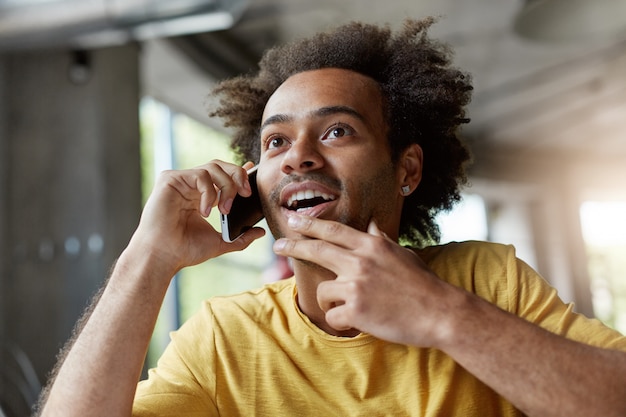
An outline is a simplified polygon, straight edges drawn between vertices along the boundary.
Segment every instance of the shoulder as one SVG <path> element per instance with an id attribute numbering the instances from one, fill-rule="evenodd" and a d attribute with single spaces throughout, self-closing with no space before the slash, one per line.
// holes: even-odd
<path id="1" fill-rule="evenodd" d="M 449 283 L 474 293 L 482 298 L 507 310 L 511 307 L 512 286 L 516 286 L 518 269 L 523 263 L 516 258 L 514 246 L 495 243 L 475 241 L 454 242 L 443 245 L 430 246 L 416 251 L 432 271 L 436 273 L 439 277 Z"/>
<path id="2" fill-rule="evenodd" d="M 488 268 L 492 271 L 499 268 L 504 272 L 506 268 L 510 266 L 511 262 L 516 262 L 516 256 L 514 246 L 496 243 L 477 241 L 467 241 L 465 242 L 453 242 L 442 245 L 431 246 L 415 251 L 431 268 L 460 269 L 466 271 L 484 268 Z"/>

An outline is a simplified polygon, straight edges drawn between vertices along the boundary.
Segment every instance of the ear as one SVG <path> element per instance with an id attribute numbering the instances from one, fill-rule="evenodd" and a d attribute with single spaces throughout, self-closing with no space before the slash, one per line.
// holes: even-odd
<path id="1" fill-rule="evenodd" d="M 398 191 L 404 196 L 406 196 L 413 192 L 418 186 L 422 178 L 423 156 L 422 148 L 416 143 L 412 144 L 403 151 L 398 162 L 398 175 L 399 187 Z M 402 192 L 403 187 L 409 191 L 407 192 Z"/>

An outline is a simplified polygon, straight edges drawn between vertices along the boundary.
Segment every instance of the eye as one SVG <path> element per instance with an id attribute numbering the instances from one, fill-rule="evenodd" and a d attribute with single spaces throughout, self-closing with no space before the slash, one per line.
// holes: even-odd
<path id="1" fill-rule="evenodd" d="M 266 148 L 269 149 L 276 149 L 285 146 L 289 145 L 289 141 L 283 137 L 279 136 L 273 136 L 275 137 L 270 137 L 266 142 Z"/>
<path id="2" fill-rule="evenodd" d="M 349 136 L 354 134 L 354 130 L 348 126 L 341 124 L 336 124 L 330 128 L 327 132 L 324 137 L 326 139 L 335 139 L 340 138 L 345 136 Z"/>

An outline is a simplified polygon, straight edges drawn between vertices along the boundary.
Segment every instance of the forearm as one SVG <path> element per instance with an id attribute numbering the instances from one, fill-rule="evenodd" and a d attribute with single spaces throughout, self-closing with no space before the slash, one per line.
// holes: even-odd
<path id="1" fill-rule="evenodd" d="M 87 416 L 110 415 L 121 416 L 130 414 L 135 391 L 151 335 L 167 288 L 175 272 L 187 266 L 195 265 L 228 252 L 243 250 L 253 241 L 265 234 L 262 228 L 252 228 L 234 242 L 227 244 L 205 218 L 216 203 L 223 214 L 236 194 L 249 195 L 251 190 L 245 169 L 250 168 L 251 164 L 241 167 L 215 160 L 202 166 L 188 170 L 163 172 L 158 178 L 153 191 L 144 208 L 139 225 L 126 249 L 119 259 L 100 299 L 89 315 L 58 369 L 58 373 L 44 399 L 42 416 Z"/>
<path id="2" fill-rule="evenodd" d="M 613 416 L 626 416 L 626 353 L 597 348 L 572 341 L 548 332 L 471 295 L 467 295 L 462 306 L 454 315 L 454 319 L 442 348 L 462 366 L 530 416 L 588 416 L 592 415 Z"/>
<path id="3" fill-rule="evenodd" d="M 136 385 L 140 375 L 147 348 L 167 285 L 171 271 L 160 266 L 140 251 L 127 249 L 119 259 L 104 290 L 100 299 L 88 318 L 62 363 L 50 389 L 41 416 L 130 415 Z"/>

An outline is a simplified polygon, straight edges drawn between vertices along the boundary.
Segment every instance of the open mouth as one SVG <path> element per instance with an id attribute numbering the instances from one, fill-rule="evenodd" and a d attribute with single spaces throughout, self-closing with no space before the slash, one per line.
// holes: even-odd
<path id="1" fill-rule="evenodd" d="M 303 211 L 312 207 L 331 201 L 335 200 L 336 196 L 316 190 L 309 190 L 302 190 L 295 192 L 287 198 L 286 208 L 293 211 Z"/>

